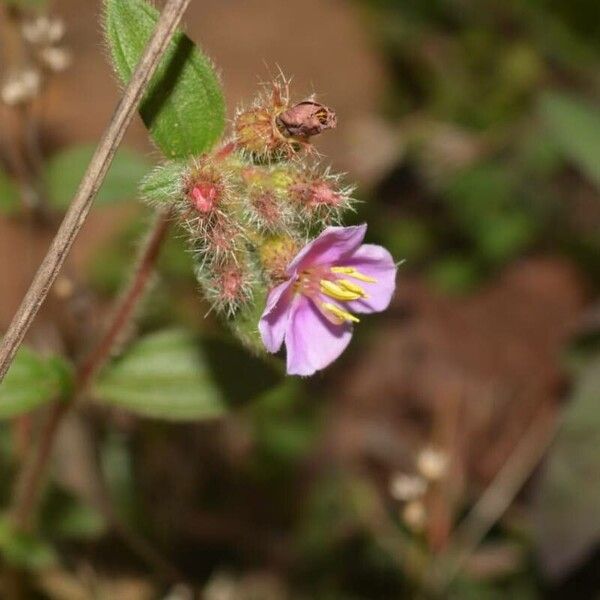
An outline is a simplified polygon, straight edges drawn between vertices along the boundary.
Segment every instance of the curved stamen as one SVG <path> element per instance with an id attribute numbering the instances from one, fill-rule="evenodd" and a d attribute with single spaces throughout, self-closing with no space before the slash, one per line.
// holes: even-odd
<path id="1" fill-rule="evenodd" d="M 370 283 L 375 283 L 378 281 L 375 278 L 365 275 L 353 267 L 347 266 L 335 266 L 330 269 L 332 273 L 340 274 L 344 274 L 358 280 Z"/>
<path id="2" fill-rule="evenodd" d="M 336 300 L 343 301 L 349 301 L 356 300 L 362 297 L 362 289 L 360 292 L 352 291 L 343 287 L 332 281 L 324 279 L 320 279 L 320 290 L 326 295 Z"/>
<path id="3" fill-rule="evenodd" d="M 351 322 L 356 323 L 360 322 L 359 318 L 349 312 L 344 310 L 338 306 L 332 303 L 324 302 L 320 304 L 320 308 L 330 314 L 339 319 L 338 323 Z"/>
<path id="4" fill-rule="evenodd" d="M 369 297 L 362 287 L 348 280 L 344 279 L 339 279 L 336 283 L 341 287 L 347 290 L 356 294 L 361 298 L 367 298 Z"/>

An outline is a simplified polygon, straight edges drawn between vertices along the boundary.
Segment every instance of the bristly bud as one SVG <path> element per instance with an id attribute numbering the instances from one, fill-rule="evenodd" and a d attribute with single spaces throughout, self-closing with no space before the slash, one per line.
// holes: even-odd
<path id="1" fill-rule="evenodd" d="M 232 257 L 225 261 L 209 265 L 205 264 L 198 266 L 196 274 L 198 280 L 202 287 L 207 299 L 217 311 L 231 317 L 252 298 L 252 290 L 254 283 L 254 274 L 247 258 L 241 252 L 239 256 Z"/>
<path id="2" fill-rule="evenodd" d="M 228 161 L 222 159 L 217 155 L 204 155 L 193 160 L 181 176 L 180 195 L 175 205 L 184 226 L 195 240 L 208 247 L 212 236 L 218 238 L 214 248 L 223 248 L 230 245 L 237 232 L 230 214 L 236 201 L 235 173 L 230 167 Z M 225 241 L 220 238 L 230 238 Z"/>
<path id="3" fill-rule="evenodd" d="M 290 106 L 289 89 L 289 82 L 282 76 L 273 82 L 270 92 L 264 91 L 257 99 L 251 108 L 238 110 L 234 122 L 234 130 L 236 149 L 249 155 L 252 160 L 259 163 L 291 159 L 299 150 L 310 147 L 309 138 L 335 126 L 337 122 L 335 111 L 310 99 Z"/>
<path id="4" fill-rule="evenodd" d="M 287 279 L 286 268 L 299 251 L 302 245 L 296 240 L 290 237 L 279 236 L 275 236 L 265 239 L 262 243 L 259 249 L 259 253 L 261 264 L 264 269 L 270 284 L 275 285 Z"/>
<path id="5" fill-rule="evenodd" d="M 337 223 L 345 210 L 351 209 L 354 202 L 352 197 L 353 187 L 344 187 L 340 185 L 340 176 L 331 174 L 329 168 L 321 174 L 314 169 L 308 169 L 298 172 L 289 187 L 289 195 L 291 201 L 299 212 L 301 220 L 308 220 L 309 224 L 315 220 L 321 221 L 325 224 Z"/>
<path id="6" fill-rule="evenodd" d="M 249 204 L 249 211 L 250 219 L 254 220 L 259 228 L 269 231 L 276 231 L 282 228 L 282 224 L 288 219 L 282 219 L 282 205 L 276 194 L 271 190 L 267 190 L 258 188 L 250 191 L 248 200 Z"/>
<path id="7" fill-rule="evenodd" d="M 194 161 L 188 171 L 184 176 L 183 191 L 188 200 L 190 206 L 199 213 L 206 215 L 212 212 L 222 201 L 227 189 L 226 175 L 221 165 L 210 157 L 206 155 Z"/>
<path id="8" fill-rule="evenodd" d="M 211 183 L 199 182 L 192 185 L 188 192 L 188 196 L 192 204 L 199 213 L 210 213 L 215 207 L 219 198 L 220 192 L 218 185 Z"/>
<path id="9" fill-rule="evenodd" d="M 198 242 L 200 246 L 200 254 L 204 254 L 205 258 L 214 263 L 223 262 L 233 257 L 243 244 L 243 231 L 240 225 L 231 218 L 225 214 L 221 213 L 209 221 L 209 226 L 205 229 L 203 237 L 198 238 Z"/>
<path id="10" fill-rule="evenodd" d="M 289 232 L 294 218 L 294 213 L 286 199 L 287 190 L 292 180 L 283 168 L 257 167 L 245 167 L 242 172 L 243 183 L 247 197 L 244 203 L 244 211 L 247 222 L 261 232 L 268 233 Z"/>

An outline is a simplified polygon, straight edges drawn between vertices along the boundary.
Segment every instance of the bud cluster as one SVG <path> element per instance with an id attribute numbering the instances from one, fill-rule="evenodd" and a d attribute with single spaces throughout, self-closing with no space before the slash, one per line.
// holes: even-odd
<path id="1" fill-rule="evenodd" d="M 249 110 L 238 110 L 234 121 L 232 137 L 215 151 L 184 162 L 165 163 L 150 174 L 142 184 L 142 194 L 151 204 L 169 204 L 177 220 L 185 230 L 196 262 L 196 275 L 206 298 L 219 313 L 232 317 L 256 307 L 251 306 L 261 298 L 264 302 L 264 292 L 284 280 L 287 266 L 309 239 L 328 225 L 338 223 L 343 212 L 352 206 L 352 188 L 342 185 L 340 176 L 320 167 L 309 137 L 335 125 L 335 113 L 311 99 L 290 107 L 287 81 L 281 78 L 273 84 L 271 93 L 263 92 Z"/>

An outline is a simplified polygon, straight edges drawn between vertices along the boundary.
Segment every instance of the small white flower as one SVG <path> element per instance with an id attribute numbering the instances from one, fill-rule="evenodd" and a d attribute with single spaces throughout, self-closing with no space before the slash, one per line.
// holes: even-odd
<path id="1" fill-rule="evenodd" d="M 416 500 L 406 504 L 402 512 L 402 519 L 409 528 L 415 531 L 421 531 L 425 525 L 427 516 L 425 506 L 421 501 Z"/>
<path id="2" fill-rule="evenodd" d="M 411 501 L 419 498 L 426 492 L 427 486 L 427 482 L 420 476 L 398 472 L 391 478 L 389 486 L 389 492 L 394 499 L 400 501 Z"/>
<path id="3" fill-rule="evenodd" d="M 67 69 L 70 65 L 72 61 L 71 53 L 66 49 L 59 47 L 45 47 L 39 53 L 39 58 L 49 69 L 55 72 L 61 72 Z"/>
<path id="4" fill-rule="evenodd" d="M 44 15 L 40 15 L 34 19 L 24 22 L 22 26 L 22 35 L 30 44 L 35 45 L 46 46 L 58 43 L 64 37 L 65 31 L 65 24 L 61 19 Z"/>
<path id="5" fill-rule="evenodd" d="M 422 475 L 422 476 L 431 481 L 437 481 L 444 477 L 447 471 L 449 462 L 448 455 L 444 452 L 438 449 L 431 447 L 427 447 L 420 452 L 417 458 L 417 468 Z"/>
<path id="6" fill-rule="evenodd" d="M 0 96 L 5 105 L 14 106 L 30 101 L 38 95 L 41 85 L 41 77 L 38 70 L 32 68 L 28 68 L 8 76 L 0 89 Z"/>

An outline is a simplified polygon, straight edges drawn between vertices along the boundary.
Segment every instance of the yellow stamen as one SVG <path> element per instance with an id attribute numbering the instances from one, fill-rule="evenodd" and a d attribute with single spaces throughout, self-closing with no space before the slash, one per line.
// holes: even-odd
<path id="1" fill-rule="evenodd" d="M 336 283 L 341 287 L 349 291 L 357 294 L 363 298 L 368 298 L 368 296 L 362 287 L 348 280 L 344 279 L 339 279 Z"/>
<path id="2" fill-rule="evenodd" d="M 321 306 L 323 309 L 339 319 L 343 322 L 353 322 L 358 323 L 360 320 L 355 316 L 347 311 L 342 309 L 336 305 L 331 303 L 322 303 Z"/>
<path id="3" fill-rule="evenodd" d="M 370 283 L 376 283 L 377 281 L 375 278 L 365 275 L 358 271 L 356 268 L 347 266 L 336 266 L 331 268 L 331 272 L 336 273 L 349 275 L 351 277 L 358 280 Z"/>
<path id="4" fill-rule="evenodd" d="M 339 301 L 350 301 L 358 299 L 362 297 L 361 294 L 344 288 L 331 281 L 323 279 L 320 282 L 321 291 L 325 294 Z"/>

